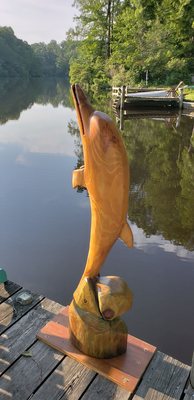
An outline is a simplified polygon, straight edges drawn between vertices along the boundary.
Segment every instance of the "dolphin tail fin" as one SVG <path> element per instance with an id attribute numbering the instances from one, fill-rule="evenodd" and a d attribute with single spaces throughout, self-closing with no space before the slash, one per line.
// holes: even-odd
<path id="1" fill-rule="evenodd" d="M 124 223 L 126 224 L 124 224 L 120 234 L 120 238 L 129 248 L 133 247 L 133 234 L 131 229 L 127 222 Z"/>

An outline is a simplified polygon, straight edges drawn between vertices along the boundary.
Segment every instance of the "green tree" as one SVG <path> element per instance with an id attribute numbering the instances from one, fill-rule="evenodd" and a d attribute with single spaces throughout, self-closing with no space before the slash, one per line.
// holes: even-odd
<path id="1" fill-rule="evenodd" d="M 112 50 L 112 44 L 114 33 L 114 27 L 116 15 L 118 14 L 122 3 L 118 0 L 95 0 L 91 2 L 88 0 L 77 0 L 73 3 L 78 7 L 80 13 L 79 17 L 76 17 L 77 25 L 73 36 L 78 40 L 78 50 L 75 58 L 70 62 L 70 78 L 72 82 L 76 82 L 79 75 L 79 82 L 87 88 L 90 88 L 94 92 L 100 89 L 101 90 L 108 87 L 108 73 L 106 67 L 106 62 L 110 57 Z"/>
<path id="2" fill-rule="evenodd" d="M 76 0 L 75 4 L 79 9 L 80 15 L 76 19 L 77 23 L 74 35 L 79 41 L 77 57 L 70 61 L 70 77 L 73 82 L 79 76 L 82 84 L 91 88 L 101 88 L 101 82 L 108 84 L 141 84 L 145 78 L 145 74 L 148 69 L 150 83 L 157 84 L 176 84 L 181 80 L 189 81 L 191 73 L 193 73 L 194 65 L 193 55 L 194 51 L 194 13 L 193 0 L 153 0 L 113 1 L 103 0 L 90 2 L 85 0 Z"/>
<path id="3" fill-rule="evenodd" d="M 69 65 L 70 59 L 75 52 L 77 44 L 76 42 L 64 41 L 59 45 L 54 39 L 49 44 L 41 43 L 36 43 L 30 46 L 25 42 L 17 38 L 14 34 L 12 28 L 6 27 L 0 27 L 0 77 L 26 77 L 24 78 L 51 76 L 67 77 L 69 72 Z"/>
<path id="4" fill-rule="evenodd" d="M 32 64 L 35 68 L 35 62 L 32 49 L 27 43 L 17 38 L 14 34 L 12 28 L 8 27 L 0 27 L 0 77 L 28 77 L 33 75 Z"/>

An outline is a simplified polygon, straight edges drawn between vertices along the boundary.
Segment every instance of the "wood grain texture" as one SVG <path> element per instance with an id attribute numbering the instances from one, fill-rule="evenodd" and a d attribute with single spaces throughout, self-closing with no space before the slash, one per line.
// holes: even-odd
<path id="1" fill-rule="evenodd" d="M 78 400 L 82 395 L 89 385 L 94 378 L 96 374 L 92 371 L 68 357 L 66 357 L 59 365 L 31 398 L 33 400 L 67 400 Z"/>
<path id="2" fill-rule="evenodd" d="M 69 339 L 68 318 L 68 308 L 64 307 L 61 311 L 55 318 L 44 326 L 38 334 L 38 338 L 47 344 L 58 350 L 59 350 L 93 370 L 108 378 L 130 392 L 133 392 L 151 359 L 156 349 L 155 347 L 128 334 L 127 352 L 120 356 L 109 359 L 104 359 L 102 360 L 87 356 L 74 347 Z"/>
<path id="3" fill-rule="evenodd" d="M 6 300 L 8 298 L 15 293 L 20 289 L 21 289 L 21 286 L 10 281 L 8 281 L 4 283 L 6 284 L 0 284 L 0 304 Z"/>
<path id="4" fill-rule="evenodd" d="M 131 248 L 133 244 L 133 235 L 127 223 L 128 200 L 129 184 L 129 168 L 127 154 L 119 132 L 111 119 L 105 114 L 94 110 L 88 101 L 80 86 L 77 84 L 72 86 L 72 93 L 76 110 L 84 154 L 84 169 L 81 169 L 80 178 L 77 169 L 73 176 L 73 186 L 76 187 L 76 181 L 78 181 L 78 185 L 83 181 L 89 193 L 90 204 L 91 208 L 91 223 L 90 242 L 88 256 L 84 272 L 84 276 L 95 277 L 99 274 L 101 267 L 111 248 L 115 242 L 121 235 L 124 228 L 126 243 Z"/>
<path id="5" fill-rule="evenodd" d="M 70 339 L 74 346 L 84 353 L 90 356 L 98 358 L 107 358 L 114 357 L 118 355 L 122 354 L 126 351 L 127 345 L 127 327 L 125 323 L 119 318 L 114 319 L 111 321 L 107 321 L 102 318 L 95 315 L 84 310 L 77 306 L 73 300 L 69 308 L 69 317 L 70 335 Z"/>
<path id="6" fill-rule="evenodd" d="M 0 376 L 29 346 L 31 346 L 36 339 L 36 334 L 38 330 L 60 310 L 61 305 L 52 301 L 48 299 L 46 299 L 41 302 L 34 308 L 25 315 L 15 324 L 10 327 L 6 332 L 1 335 L 0 340 L 1 357 L 0 364 Z"/>
<path id="7" fill-rule="evenodd" d="M 183 400 L 193 400 L 194 398 L 194 389 L 190 384 L 189 387 L 185 390 L 185 394 L 183 398 Z"/>
<path id="8" fill-rule="evenodd" d="M 142 399 L 151 400 L 180 400 L 190 372 L 190 367 L 158 351 L 153 358 L 144 375 L 143 379 L 134 396 L 132 400 L 144 400 Z"/>
<path id="9" fill-rule="evenodd" d="M 132 300 L 133 296 L 132 293 L 128 287 L 127 283 L 121 278 L 117 276 L 101 276 L 97 278 L 96 286 L 98 301 L 100 312 L 104 319 L 112 320 L 117 317 L 121 316 L 122 314 L 130 309 L 132 305 Z M 112 312 L 111 316 L 106 315 L 108 310 Z"/>
<path id="10" fill-rule="evenodd" d="M 190 381 L 193 388 L 194 386 L 194 354 L 193 352 L 192 361 L 192 362 L 190 374 Z"/>
<path id="11" fill-rule="evenodd" d="M 0 304 L 0 334 L 6 331 L 6 329 L 12 325 L 30 310 L 38 303 L 43 299 L 43 296 L 42 296 L 35 294 L 31 294 L 33 295 L 33 299 L 32 303 L 25 305 L 23 305 L 19 304 L 16 300 L 18 295 L 24 291 L 21 289 L 16 293 L 7 299 L 7 300 Z"/>
<path id="12" fill-rule="evenodd" d="M 29 352 L 32 355 L 28 357 L 22 356 L 0 377 L 0 400 L 7 400 L 11 397 L 15 400 L 26 400 L 33 393 L 64 357 L 64 355 L 46 346 L 42 343 L 38 341 L 30 347 Z"/>
<path id="13" fill-rule="evenodd" d="M 65 322 L 63 312 L 59 312 L 61 305 L 47 299 L 42 301 L 18 320 L 1 336 L 0 359 L 0 366 L 4 365 L 4 372 L 0 378 L 0 399 L 5 400 L 13 399 L 18 400 L 91 400 L 130 400 L 194 400 L 194 390 L 189 383 L 190 367 L 160 352 L 156 353 L 147 368 L 134 394 L 127 390 L 122 388 L 91 370 L 60 352 L 35 340 L 35 333 L 38 328 L 55 316 L 57 328 L 54 332 L 55 337 L 59 338 L 57 331 L 58 327 Z M 129 367 L 128 361 L 123 364 L 122 356 L 111 360 L 91 360 L 94 362 L 107 364 L 107 371 L 112 370 L 114 375 L 115 369 L 122 367 L 125 373 Z M 146 354 L 146 343 L 134 338 L 133 346 L 129 360 L 134 357 L 135 361 L 129 369 L 135 378 L 138 373 L 139 364 L 137 350 L 140 343 L 144 343 L 144 350 Z M 60 342 L 64 343 L 63 333 Z M 81 354 L 82 358 L 87 357 Z M 90 367 L 94 369 L 92 363 Z"/>
<path id="14" fill-rule="evenodd" d="M 89 251 L 84 272 L 79 285 L 74 294 L 74 300 L 70 306 L 69 318 L 72 343 L 80 350 L 89 355 L 98 358 L 107 358 L 122 354 L 127 349 L 127 329 L 125 323 L 117 318 L 131 306 L 131 293 L 126 283 L 119 277 L 104 278 L 104 282 L 95 282 L 99 277 L 99 273 L 103 263 L 116 240 L 120 237 L 129 247 L 133 247 L 133 235 L 127 221 L 129 182 L 129 168 L 127 154 L 119 132 L 111 119 L 105 114 L 94 110 L 79 85 L 75 84 L 72 88 L 72 93 L 75 105 L 83 148 L 85 166 L 73 172 L 72 183 L 73 187 L 83 186 L 87 188 L 89 195 L 91 210 L 91 225 Z M 88 291 L 90 299 L 83 295 L 83 289 L 86 278 L 93 280 L 92 290 Z M 92 310 L 87 310 L 89 305 Z M 87 283 L 90 290 L 89 280 Z"/>
<path id="15" fill-rule="evenodd" d="M 114 383 L 103 377 L 99 375 L 97 375 L 97 376 L 88 389 L 82 398 L 82 400 L 97 400 L 101 399 L 106 400 L 127 400 L 131 397 L 129 392 L 126 390 L 118 386 Z"/>

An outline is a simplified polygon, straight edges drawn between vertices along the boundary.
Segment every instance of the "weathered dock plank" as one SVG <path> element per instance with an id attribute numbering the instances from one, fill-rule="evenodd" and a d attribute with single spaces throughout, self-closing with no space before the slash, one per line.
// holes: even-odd
<path id="1" fill-rule="evenodd" d="M 185 397 L 184 395 L 183 400 L 194 400 L 194 389 L 190 384 L 189 386 L 185 391 Z"/>
<path id="2" fill-rule="evenodd" d="M 106 400 L 127 400 L 130 398 L 131 394 L 127 391 L 116 384 L 103 377 L 99 375 L 98 375 L 89 387 L 82 398 L 82 400 L 97 400 L 101 399 Z"/>
<path id="3" fill-rule="evenodd" d="M 184 390 L 190 371 L 190 367 L 176 360 L 169 356 L 158 351 L 153 358 L 145 373 L 141 383 L 134 396 L 133 395 L 133 400 L 147 399 L 152 400 L 158 400 L 169 399 L 177 400 L 181 399 L 182 394 Z"/>
<path id="4" fill-rule="evenodd" d="M 78 400 L 90 384 L 96 375 L 95 373 L 67 356 L 59 365 L 31 398 L 33 400 L 67 400 Z"/>
<path id="5" fill-rule="evenodd" d="M 190 367 L 158 351 L 154 356 L 145 372 L 139 385 L 134 394 L 122 388 L 67 356 L 37 340 L 36 335 L 40 328 L 55 316 L 63 306 L 48 299 L 41 299 L 41 296 L 34 295 L 33 304 L 22 310 L 15 303 L 17 295 L 22 289 L 18 286 L 10 285 L 14 292 L 6 297 L 2 289 L 3 301 L 0 305 L 0 322 L 6 322 L 4 333 L 0 337 L 0 400 L 7 400 L 11 398 L 15 400 L 91 400 L 113 400 L 190 400 L 194 400 L 194 390 L 189 383 Z M 13 308 L 19 313 L 14 316 Z"/>
<path id="6" fill-rule="evenodd" d="M 12 295 L 21 289 L 21 286 L 10 281 L 8 281 L 4 283 L 6 284 L 0 284 L 0 305 L 3 302 Z"/>
<path id="7" fill-rule="evenodd" d="M 0 377 L 0 396 L 1 400 L 6 400 L 11 397 L 15 400 L 25 400 L 29 398 L 34 391 L 38 388 L 41 383 L 53 370 L 64 357 L 64 355 L 37 341 L 37 342 L 30 347 L 28 350 L 29 357 L 20 355 L 22 356 Z"/>
<path id="8" fill-rule="evenodd" d="M 40 328 L 58 312 L 61 307 L 61 305 L 50 300 L 44 299 L 34 308 L 26 314 L 15 324 L 10 327 L 6 332 L 1 335 L 0 342 L 1 355 L 0 366 L 0 376 L 29 346 L 31 346 L 36 339 L 36 334 Z"/>
<path id="9" fill-rule="evenodd" d="M 17 296 L 24 291 L 21 289 L 13 295 L 7 299 L 7 300 L 0 304 L 0 334 L 6 331 L 6 329 L 12 325 L 17 321 L 43 299 L 43 296 L 37 295 L 38 294 L 33 294 L 33 299 L 32 303 L 26 305 L 22 305 L 17 302 Z"/>

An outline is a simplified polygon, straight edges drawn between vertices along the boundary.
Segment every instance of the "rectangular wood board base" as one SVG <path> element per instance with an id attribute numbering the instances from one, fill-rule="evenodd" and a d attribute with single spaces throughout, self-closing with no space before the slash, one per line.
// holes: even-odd
<path id="1" fill-rule="evenodd" d="M 133 393 L 141 378 L 152 358 L 157 348 L 133 336 L 128 335 L 127 350 L 125 354 L 109 359 L 99 359 L 85 355 L 76 348 L 73 345 L 70 340 L 69 335 L 68 307 L 64 307 L 54 319 L 50 321 L 41 329 L 37 335 L 38 339 L 50 346 L 65 354 L 107 378 L 131 393 Z"/>

